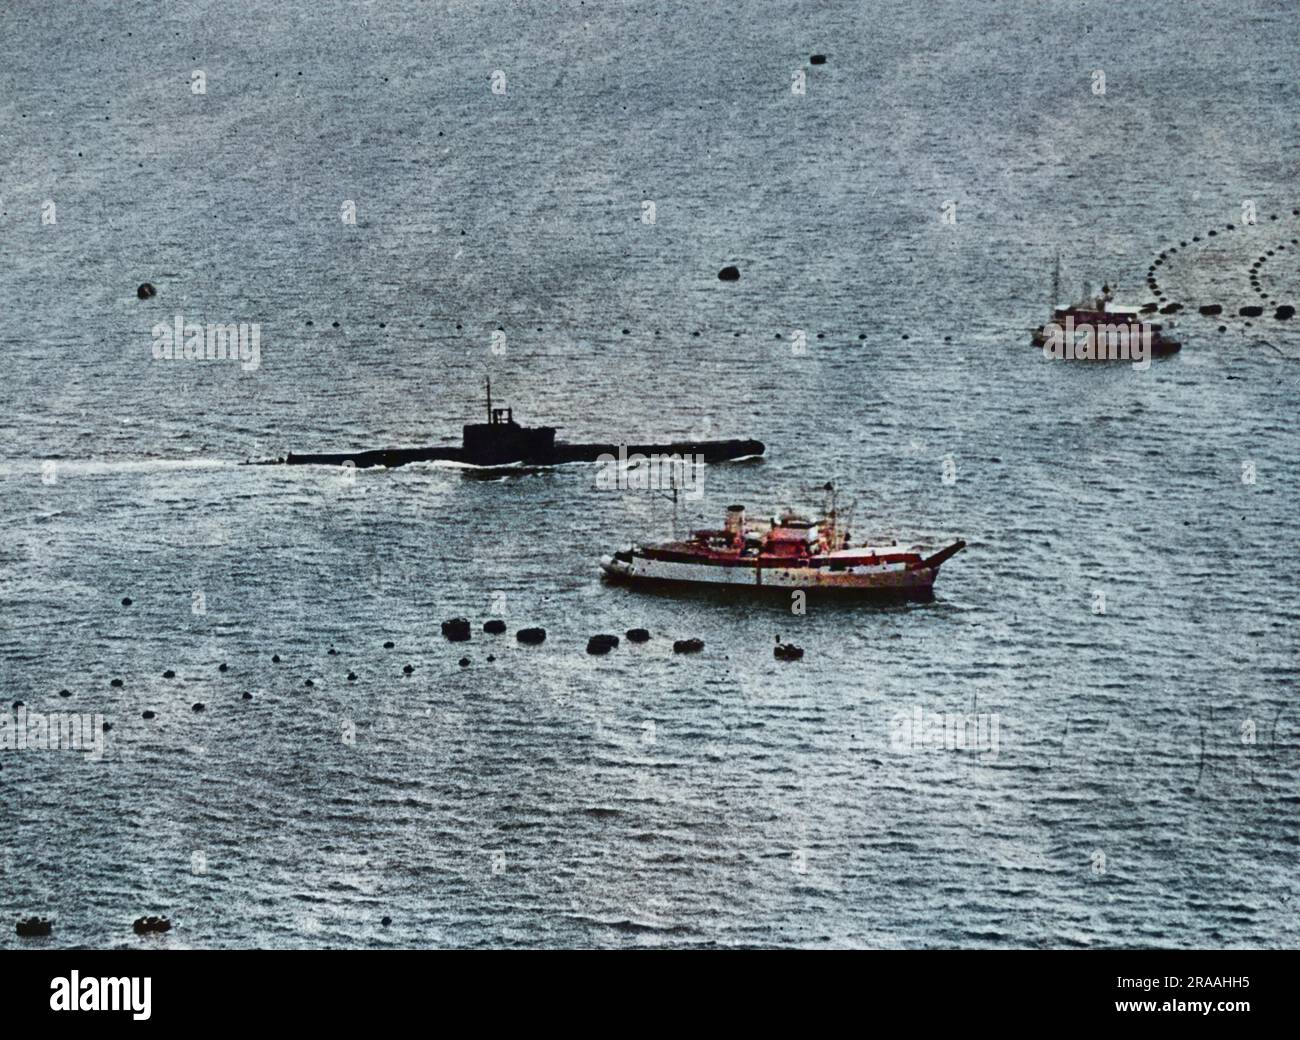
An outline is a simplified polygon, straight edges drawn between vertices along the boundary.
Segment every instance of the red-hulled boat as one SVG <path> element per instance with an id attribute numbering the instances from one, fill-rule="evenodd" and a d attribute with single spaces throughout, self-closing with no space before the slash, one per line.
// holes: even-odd
<path id="1" fill-rule="evenodd" d="M 1149 357 L 1164 357 L 1180 351 L 1181 345 L 1160 323 L 1144 322 L 1143 315 L 1156 307 L 1153 303 L 1144 308 L 1113 306 L 1113 289 L 1104 284 L 1100 295 L 1094 297 L 1085 286 L 1084 300 L 1062 308 L 1058 303 L 1060 292 L 1060 265 L 1058 256 L 1053 274 L 1051 293 L 1051 316 L 1047 323 L 1034 329 L 1031 340 L 1035 348 L 1043 349 L 1055 335 L 1059 337 L 1061 356 L 1069 360 L 1106 361 L 1121 360 L 1139 360 L 1137 336 L 1144 336 L 1149 349 Z M 1167 309 L 1173 313 L 1180 305 L 1172 303 Z"/>
<path id="2" fill-rule="evenodd" d="M 743 506 L 729 506 L 723 530 L 697 530 L 691 539 L 636 547 L 601 558 L 601 569 L 612 579 L 673 588 L 700 587 L 740 591 L 804 589 L 894 599 L 929 601 L 940 566 L 966 546 L 961 539 L 927 557 L 921 547 L 879 542 L 850 546 L 850 536 L 832 507 L 822 520 L 810 520 L 787 511 L 780 517 L 757 521 L 747 520 Z"/>

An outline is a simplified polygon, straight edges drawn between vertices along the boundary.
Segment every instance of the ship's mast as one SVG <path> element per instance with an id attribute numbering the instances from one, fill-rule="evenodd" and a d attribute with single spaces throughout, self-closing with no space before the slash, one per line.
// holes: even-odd
<path id="1" fill-rule="evenodd" d="M 838 548 L 839 528 L 836 506 L 836 491 L 832 482 L 828 482 L 823 486 L 828 496 L 824 512 L 824 523 L 825 527 L 824 536 L 828 550 L 833 551 Z"/>
<path id="2" fill-rule="evenodd" d="M 492 404 L 491 397 L 490 376 L 485 377 L 486 387 L 487 410 L 488 422 L 490 425 L 492 422 Z"/>
<path id="3" fill-rule="evenodd" d="M 672 537 L 675 542 L 678 536 L 678 491 L 676 477 L 676 472 L 670 468 L 670 476 L 671 496 L 673 505 L 672 522 Z"/>
<path id="4" fill-rule="evenodd" d="M 1049 303 L 1049 315 L 1054 315 L 1060 299 L 1060 255 L 1058 250 L 1055 259 L 1051 288 L 1051 299 Z"/>
<path id="5" fill-rule="evenodd" d="M 679 499 L 675 467 L 669 466 L 669 488 L 666 492 L 660 488 L 654 491 L 654 495 L 670 499 L 672 503 L 671 526 L 671 537 L 673 541 L 677 541 L 678 521 L 678 505 Z M 653 515 L 653 497 L 652 499 L 652 517 Z"/>

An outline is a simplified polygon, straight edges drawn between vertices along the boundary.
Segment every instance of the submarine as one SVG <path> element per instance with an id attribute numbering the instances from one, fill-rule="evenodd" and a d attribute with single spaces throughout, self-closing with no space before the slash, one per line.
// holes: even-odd
<path id="1" fill-rule="evenodd" d="M 556 427 L 526 427 L 514 421 L 512 408 L 493 407 L 490 380 L 486 381 L 487 421 L 463 425 L 461 447 L 451 445 L 404 448 L 383 448 L 345 452 L 317 453 L 290 453 L 284 457 L 254 462 L 260 465 L 318 465 L 393 468 L 415 462 L 448 461 L 479 467 L 528 466 L 550 466 L 579 462 L 597 462 L 604 456 L 618 456 L 621 451 L 629 455 L 697 456 L 710 463 L 760 457 L 765 454 L 765 444 L 755 439 L 734 439 L 699 441 L 677 441 L 660 444 L 568 443 L 556 440 Z"/>

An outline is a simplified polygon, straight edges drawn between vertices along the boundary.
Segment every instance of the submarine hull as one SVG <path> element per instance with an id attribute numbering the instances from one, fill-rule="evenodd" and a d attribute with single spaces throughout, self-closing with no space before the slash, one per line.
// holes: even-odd
<path id="1" fill-rule="evenodd" d="M 515 450 L 501 450 L 501 445 L 493 445 L 490 450 L 475 450 L 450 446 L 413 448 L 389 448 L 350 452 L 289 454 L 283 459 L 270 460 L 265 464 L 344 466 L 349 464 L 359 468 L 385 467 L 392 468 L 418 462 L 446 461 L 481 467 L 516 465 L 550 466 L 572 463 L 601 461 L 602 456 L 614 459 L 636 455 L 651 456 L 699 456 L 704 462 L 711 463 L 761 456 L 765 453 L 764 443 L 751 439 L 676 442 L 665 444 L 565 443 L 555 442 L 535 447 L 521 445 Z"/>

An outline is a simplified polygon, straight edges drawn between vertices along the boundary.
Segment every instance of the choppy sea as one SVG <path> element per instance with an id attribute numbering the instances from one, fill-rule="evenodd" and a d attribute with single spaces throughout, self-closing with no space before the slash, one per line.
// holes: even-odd
<path id="1" fill-rule="evenodd" d="M 0 16 L 0 343 L 0 711 L 103 715 L 105 751 L 0 750 L 0 945 L 227 947 L 461 946 L 1284 947 L 1297 945 L 1300 710 L 1297 705 L 1296 471 L 1300 336 L 1273 308 L 1297 302 L 1297 3 L 1266 1 L 819 3 L 11 3 Z M 487 375 L 498 403 L 573 440 L 757 436 L 766 459 L 708 468 L 701 498 L 678 503 L 680 528 L 716 526 L 726 505 L 814 507 L 834 480 L 860 534 L 970 547 L 943 567 L 934 603 L 895 608 L 666 598 L 601 583 L 600 554 L 672 533 L 673 507 L 661 496 L 598 490 L 590 465 L 490 477 L 445 464 L 359 472 L 240 464 L 292 452 L 451 442 L 479 415 Z M 1175 302 L 1180 354 L 1149 367 L 1053 363 L 1029 348 L 1059 253 L 1068 296 L 1108 279 L 1127 301 Z M 175 319 L 260 326 L 259 364 L 155 360 L 152 328 Z M 997 747 L 961 750 L 896 739 L 916 712 L 995 718 Z M 651 642 L 588 657 L 588 635 L 647 626 Z M 540 648 L 480 632 L 489 617 L 548 629 Z M 38 913 L 55 921 L 50 939 L 19 940 L 12 922 Z M 461 614 L 475 621 L 469 644 L 446 643 L 438 622 Z M 168 914 L 167 936 L 136 937 L 132 920 Z M 776 634 L 806 648 L 800 663 L 772 659 Z M 674 656 L 672 639 L 703 638 L 702 655 Z"/>

